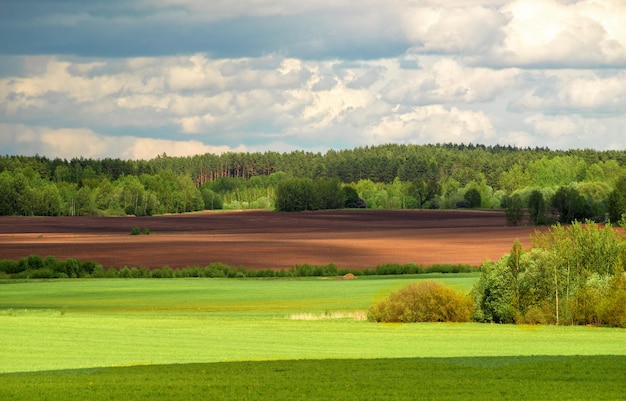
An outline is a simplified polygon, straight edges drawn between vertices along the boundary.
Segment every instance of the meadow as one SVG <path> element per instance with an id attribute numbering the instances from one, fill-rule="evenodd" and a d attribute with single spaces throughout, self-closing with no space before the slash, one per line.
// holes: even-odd
<path id="1" fill-rule="evenodd" d="M 416 280 L 434 279 L 460 290 L 469 291 L 477 274 L 431 275 L 392 277 L 361 277 L 356 280 L 306 279 L 118 279 L 0 282 L 0 400 L 110 399 L 404 399 L 623 399 L 626 388 L 626 330 L 609 328 L 472 324 L 377 324 L 364 321 L 366 308 L 396 289 Z"/>

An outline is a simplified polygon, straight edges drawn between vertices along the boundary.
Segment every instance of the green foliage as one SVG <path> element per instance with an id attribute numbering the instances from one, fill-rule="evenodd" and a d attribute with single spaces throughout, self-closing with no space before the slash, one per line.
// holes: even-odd
<path id="1" fill-rule="evenodd" d="M 396 292 L 390 294 L 388 299 L 382 301 L 370 308 L 368 314 L 368 320 L 376 322 L 398 322 L 402 323 L 423 322 L 469 322 L 473 307 L 471 298 L 436 281 L 423 281 L 418 283 L 411 284 Z"/>
<path id="2" fill-rule="evenodd" d="M 43 267 L 43 259 L 38 255 L 31 255 L 27 257 L 27 262 L 29 270 L 30 269 L 39 269 Z"/>
<path id="3" fill-rule="evenodd" d="M 512 196 L 505 198 L 505 212 L 507 224 L 515 226 L 520 225 L 522 222 L 524 213 L 523 210 L 523 204 L 522 199 L 520 195 L 515 192 Z"/>
<path id="4" fill-rule="evenodd" d="M 130 231 L 130 235 L 141 235 L 141 234 L 145 235 L 149 235 L 150 233 L 150 229 L 148 228 L 143 228 L 143 229 L 138 226 L 136 226 Z"/>
<path id="5" fill-rule="evenodd" d="M 200 188 L 205 210 L 214 210 L 223 208 L 223 201 L 214 191 L 209 188 L 209 185 L 206 184 L 200 187 Z"/>
<path id="6" fill-rule="evenodd" d="M 546 220 L 546 213 L 547 209 L 546 204 L 543 193 L 538 190 L 533 190 L 529 197 L 528 206 L 530 223 L 534 225 L 541 225 L 545 224 Z"/>
<path id="7" fill-rule="evenodd" d="M 323 266 L 314 266 L 307 264 L 301 264 L 293 267 L 288 270 L 288 275 L 295 277 L 324 276 L 337 276 L 338 272 L 336 265 L 330 264 Z"/>
<path id="8" fill-rule="evenodd" d="M 320 198 L 319 194 L 316 190 L 313 180 L 306 178 L 292 178 L 280 182 L 276 191 L 276 210 L 284 212 L 297 212 L 320 209 Z"/>
<path id="9" fill-rule="evenodd" d="M 614 276 L 610 281 L 606 295 L 602 300 L 599 306 L 599 310 L 601 318 L 601 322 L 613 327 L 617 327 L 626 328 L 626 308 L 623 307 L 626 305 L 626 278 L 623 274 Z"/>
<path id="10" fill-rule="evenodd" d="M 441 194 L 441 187 L 439 183 L 433 179 L 429 180 L 419 179 L 414 179 L 411 183 L 409 189 L 409 195 L 410 195 L 417 200 L 417 207 L 422 208 L 429 202 L 433 201 L 437 195 Z"/>
<path id="11" fill-rule="evenodd" d="M 102 270 L 102 266 L 90 261 L 81 261 L 72 258 L 68 258 L 64 260 L 56 259 L 55 257 L 49 256 L 44 259 L 37 255 L 30 255 L 29 257 L 23 258 L 18 261 L 8 260 L 0 260 L 0 272 L 6 272 L 10 278 L 66 278 L 97 277 L 93 274 Z"/>
<path id="12" fill-rule="evenodd" d="M 475 272 L 476 268 L 466 264 L 436 264 L 426 267 L 413 264 L 385 264 L 377 266 L 374 270 L 366 269 L 340 269 L 334 264 L 320 265 L 300 264 L 287 269 L 247 269 L 241 266 L 235 267 L 219 262 L 214 262 L 204 267 L 192 266 L 174 270 L 167 266 L 159 269 L 151 269 L 144 267 L 124 267 L 118 270 L 112 268 L 105 270 L 102 266 L 91 261 L 81 261 L 70 258 L 63 261 L 50 256 L 42 260 L 38 255 L 32 255 L 19 261 L 7 260 L 0 260 L 0 272 L 6 273 L 7 278 L 30 278 L 30 272 L 42 267 L 52 270 L 55 274 L 52 278 L 117 278 L 146 278 L 197 277 L 220 278 L 253 277 L 333 277 L 350 273 L 356 276 L 370 275 L 407 275 L 437 273 L 468 273 Z M 40 266 L 33 269 L 29 264 L 29 260 L 33 260 L 34 266 Z"/>
<path id="13" fill-rule="evenodd" d="M 626 176 L 622 176 L 617 182 L 614 189 L 609 195 L 607 199 L 607 212 L 608 212 L 610 221 L 617 222 L 621 219 L 624 213 L 626 213 Z"/>
<path id="14" fill-rule="evenodd" d="M 517 240 L 509 253 L 495 263 L 485 262 L 481 268 L 481 275 L 473 290 L 476 308 L 474 319 L 478 321 L 504 323 L 545 323 L 599 325 L 620 325 L 624 315 L 617 312 L 606 313 L 607 305 L 614 305 L 624 296 L 620 286 L 623 281 L 624 268 L 626 263 L 625 242 L 621 234 L 609 226 L 601 227 L 591 222 L 585 224 L 575 223 L 570 227 L 555 226 L 544 233 L 538 232 L 533 241 L 533 250 L 524 251 Z M 620 316 L 615 320 L 610 316 Z"/>
<path id="15" fill-rule="evenodd" d="M 562 223 L 567 224 L 577 221 L 583 221 L 592 217 L 593 215 L 591 207 L 585 198 L 581 196 L 579 192 L 575 188 L 563 186 L 554 195 L 551 202 L 552 206 L 559 211 L 560 215 L 559 221 Z"/>
<path id="16" fill-rule="evenodd" d="M 14 274 L 19 273 L 25 269 L 25 266 L 22 265 L 16 261 L 12 260 L 4 259 L 5 260 L 0 260 L 0 271 L 9 274 Z"/>
<path id="17" fill-rule="evenodd" d="M 365 203 L 359 196 L 357 191 L 351 186 L 342 186 L 343 207 L 348 208 L 358 208 L 365 207 Z"/>
<path id="18" fill-rule="evenodd" d="M 316 180 L 315 183 L 315 190 L 319 197 L 319 209 L 325 210 L 332 209 L 341 209 L 344 205 L 344 195 L 341 182 L 338 178 L 327 178 L 323 177 Z"/>
<path id="19" fill-rule="evenodd" d="M 155 278 L 173 278 L 174 276 L 174 272 L 171 267 L 167 266 L 165 266 L 159 269 L 155 269 L 150 271 L 150 277 Z"/>
<path id="20" fill-rule="evenodd" d="M 464 195 L 464 199 L 469 203 L 469 207 L 472 208 L 476 208 L 480 207 L 482 202 L 482 198 L 480 192 L 475 188 L 470 188 L 470 189 L 466 191 Z"/>
<path id="21" fill-rule="evenodd" d="M 163 155 L 147 161 L 103 159 L 50 160 L 44 157 L 0 156 L 0 215 L 148 215 L 223 208 L 276 208 L 276 193 L 279 183 L 286 179 L 337 180 L 343 185 L 352 183 L 360 196 L 371 208 L 450 208 L 470 205 L 463 198 L 465 192 L 474 187 L 480 194 L 482 207 L 497 207 L 502 194 L 509 194 L 529 188 L 541 188 L 544 194 L 562 186 L 571 186 L 577 189 L 589 205 L 591 217 L 601 219 L 608 205 L 612 221 L 617 221 L 625 210 L 618 192 L 613 193 L 626 170 L 626 151 L 608 151 L 572 150 L 566 152 L 543 149 L 521 149 L 510 147 L 455 144 L 421 145 L 386 145 L 338 151 L 330 151 L 325 154 L 297 151 L 281 154 L 276 152 L 209 154 L 186 157 L 170 157 Z M 327 186 L 317 188 L 319 204 L 309 203 L 311 209 L 336 207 L 337 195 Z"/>
<path id="22" fill-rule="evenodd" d="M 28 278 L 33 279 L 44 279 L 57 278 L 59 277 L 59 273 L 55 273 L 52 269 L 48 268 L 38 268 L 40 269 L 32 270 L 29 275 Z"/>

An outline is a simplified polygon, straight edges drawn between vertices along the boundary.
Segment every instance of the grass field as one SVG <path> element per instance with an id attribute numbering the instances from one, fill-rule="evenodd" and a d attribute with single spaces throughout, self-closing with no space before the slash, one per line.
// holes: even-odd
<path id="1" fill-rule="evenodd" d="M 88 280 L 0 283 L 0 400 L 71 399 L 460 399 L 624 399 L 626 388 L 626 332 L 622 329 L 574 327 L 461 324 L 415 324 L 395 325 L 375 324 L 362 320 L 363 312 L 374 302 L 411 281 L 435 278 L 454 288 L 468 291 L 477 276 L 469 274 L 340 280 L 323 279 L 277 280 L 179 279 L 171 280 Z"/>

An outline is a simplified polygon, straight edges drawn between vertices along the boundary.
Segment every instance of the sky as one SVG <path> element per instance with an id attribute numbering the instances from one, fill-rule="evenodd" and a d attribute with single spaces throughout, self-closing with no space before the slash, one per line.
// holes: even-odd
<path id="1" fill-rule="evenodd" d="M 558 149 L 626 149 L 626 1 L 620 0 L 173 0 L 0 0 L 0 155 L 40 155 L 52 158 L 93 158 L 152 159 L 158 155 L 183 156 L 208 153 L 304 150 L 318 152 L 392 143 L 403 144 L 465 143 Z"/>

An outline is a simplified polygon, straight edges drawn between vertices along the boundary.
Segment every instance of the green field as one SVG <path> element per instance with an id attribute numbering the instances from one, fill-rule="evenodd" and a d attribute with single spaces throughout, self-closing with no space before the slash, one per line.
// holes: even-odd
<path id="1" fill-rule="evenodd" d="M 435 278 L 456 289 L 469 290 L 477 275 L 459 274 L 346 280 L 320 279 L 271 280 L 235 279 L 135 279 L 4 282 L 0 286 L 0 400 L 69 399 L 420 399 L 581 399 L 623 399 L 626 389 L 626 330 L 606 328 L 469 324 L 375 324 L 362 320 L 365 310 L 374 302 L 411 281 Z"/>

